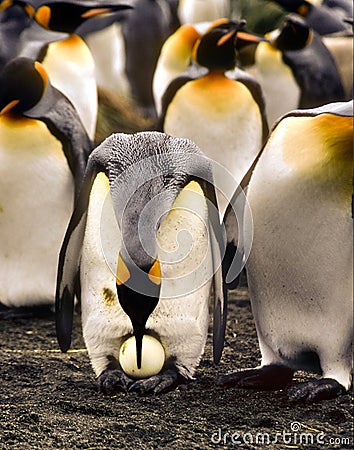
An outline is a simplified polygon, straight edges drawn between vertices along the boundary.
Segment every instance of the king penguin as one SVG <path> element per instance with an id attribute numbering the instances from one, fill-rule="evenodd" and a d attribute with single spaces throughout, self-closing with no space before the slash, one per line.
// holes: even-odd
<path id="1" fill-rule="evenodd" d="M 212 24 L 210 28 L 196 42 L 193 48 L 193 58 L 199 67 L 208 68 L 202 74 L 192 66 L 192 72 L 186 71 L 170 83 L 163 96 L 161 120 L 164 132 L 176 136 L 189 138 L 195 142 L 206 155 L 217 163 L 221 169 L 227 168 L 232 174 L 234 178 L 233 186 L 225 186 L 226 191 L 232 192 L 248 170 L 259 151 L 267 135 L 267 122 L 264 112 L 264 104 L 262 96 L 257 89 L 259 84 L 251 79 L 245 80 L 240 78 L 232 79 L 224 73 L 234 69 L 236 64 L 235 41 L 239 35 L 243 39 L 259 40 L 259 38 L 249 34 L 243 29 L 245 22 L 238 22 L 221 19 Z M 220 209 L 223 215 L 227 202 L 224 196 L 228 192 L 217 192 Z M 215 172 L 215 182 L 219 189 L 223 191 L 224 171 L 221 170 L 221 177 Z"/>
<path id="2" fill-rule="evenodd" d="M 102 3 L 91 1 L 74 0 L 69 2 L 44 0 L 35 4 L 34 20 L 48 32 L 43 35 L 43 44 L 40 48 L 37 55 L 26 54 L 26 46 L 21 55 L 31 57 L 41 62 L 48 73 L 52 83 L 57 89 L 63 92 L 74 105 L 91 139 L 94 138 L 96 125 L 98 104 L 97 95 L 97 85 L 95 75 L 95 63 L 87 44 L 75 32 L 78 27 L 88 19 L 103 14 L 118 10 L 131 9 L 129 2 L 120 2 Z M 57 33 L 66 33 L 58 40 Z M 49 41 L 53 33 L 53 42 Z M 35 36 L 40 39 L 38 31 Z"/>
<path id="3" fill-rule="evenodd" d="M 330 7 L 325 4 L 316 4 L 313 2 L 306 0 L 276 0 L 274 1 L 287 11 L 295 13 L 303 17 L 304 20 L 308 26 L 320 35 L 326 35 L 351 30 L 345 19 L 348 15 L 347 11 L 336 7 Z"/>
<path id="4" fill-rule="evenodd" d="M 152 90 L 153 75 L 162 45 L 173 30 L 173 20 L 170 7 L 166 0 L 135 0 L 133 9 L 123 16 L 118 14 L 116 21 L 99 30 L 95 30 L 93 22 L 91 28 L 89 22 L 80 32 L 88 44 L 94 57 L 96 65 L 96 73 L 99 87 L 127 99 L 141 116 L 156 120 L 156 113 Z"/>
<path id="5" fill-rule="evenodd" d="M 66 97 L 51 85 L 47 74 L 41 64 L 25 58 L 18 58 L 7 64 L 0 75 L 0 262 L 1 266 L 0 279 L 0 302 L 9 307 L 22 307 L 54 303 L 55 287 L 58 254 L 73 208 L 75 192 L 78 192 L 92 145 L 79 118 L 77 113 Z"/>
<path id="6" fill-rule="evenodd" d="M 266 35 L 270 42 L 260 42 L 257 46 L 255 53 L 255 67 L 249 71 L 261 85 L 265 97 L 267 118 L 271 127 L 278 118 L 290 111 L 299 108 L 311 108 L 332 102 L 345 100 L 345 94 L 340 73 L 332 56 L 319 35 L 308 27 L 300 16 L 293 14 L 286 17 L 282 27 Z"/>
<path id="7" fill-rule="evenodd" d="M 208 21 L 214 21 L 226 17 L 230 17 L 231 11 L 231 6 L 229 0 L 179 0 L 177 10 L 178 17 L 181 24 L 189 24 Z"/>
<path id="8" fill-rule="evenodd" d="M 163 391 L 192 378 L 205 346 L 208 330 L 210 289 L 213 284 L 214 306 L 214 359 L 217 363 L 221 356 L 225 328 L 226 312 L 220 267 L 223 244 L 210 162 L 193 142 L 151 131 L 132 134 L 113 134 L 93 151 L 89 159 L 83 186 L 65 237 L 59 260 L 56 305 L 57 336 L 61 349 L 65 352 L 70 346 L 76 278 L 80 276 L 83 335 L 100 390 L 110 394 L 122 389 L 144 393 Z M 137 368 L 142 364 L 142 338 L 150 334 L 162 344 L 165 354 L 165 361 L 161 371 L 149 377 L 135 380 L 123 372 L 119 358 L 120 349 L 128 337 L 135 336 Z"/>
<path id="9" fill-rule="evenodd" d="M 323 378 L 295 384 L 288 389 L 288 396 L 293 402 L 314 401 L 335 397 L 350 388 L 352 379 L 353 299 L 352 282 L 353 278 L 352 195 L 353 148 L 353 101 L 345 103 L 333 103 L 314 109 L 293 111 L 281 119 L 274 128 L 252 174 L 247 193 L 247 197 L 252 214 L 254 230 L 252 249 L 246 265 L 251 301 L 262 358 L 261 365 L 254 369 L 248 369 L 222 376 L 217 382 L 220 386 L 234 386 L 242 388 L 281 389 L 290 385 L 295 370 L 304 370 L 319 373 Z"/>

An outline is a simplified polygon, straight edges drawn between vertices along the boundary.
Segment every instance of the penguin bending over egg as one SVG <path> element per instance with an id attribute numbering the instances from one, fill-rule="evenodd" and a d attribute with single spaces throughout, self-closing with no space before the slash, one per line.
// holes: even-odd
<path id="1" fill-rule="evenodd" d="M 261 366 L 243 370 L 219 377 L 217 385 L 276 390 L 290 386 L 295 370 L 305 370 L 321 374 L 322 378 L 292 385 L 288 391 L 288 398 L 293 402 L 314 401 L 335 397 L 350 388 L 352 381 L 353 300 L 352 282 L 353 278 L 352 192 L 353 150 L 353 101 L 345 103 L 332 103 L 316 109 L 294 111 L 283 117 L 274 128 L 253 172 L 248 186 L 247 197 L 252 214 L 254 230 L 252 249 L 246 265 L 251 302 L 262 356 Z"/>
<path id="2" fill-rule="evenodd" d="M 48 304 L 54 305 L 55 285 L 58 255 L 73 208 L 75 194 L 79 189 L 92 145 L 74 107 L 64 95 L 52 86 L 46 72 L 41 64 L 26 58 L 18 58 L 7 64 L 0 74 L 0 266 L 0 302 L 7 307 L 14 308 Z M 11 311 L 4 307 L 3 316 L 9 315 Z"/>
<path id="3" fill-rule="evenodd" d="M 212 177 L 211 163 L 193 142 L 157 132 L 142 132 L 135 134 L 115 134 L 105 140 L 90 156 L 83 186 L 65 237 L 59 260 L 56 302 L 56 320 L 58 341 L 63 352 L 70 347 L 74 298 L 78 286 L 81 299 L 83 335 L 100 390 L 109 394 L 122 390 L 138 391 L 142 393 L 161 392 L 193 377 L 206 343 L 209 319 L 208 303 L 212 284 L 214 297 L 214 361 L 218 362 L 221 356 L 225 329 L 226 311 L 220 265 L 223 244 L 219 229 L 220 223 Z"/>

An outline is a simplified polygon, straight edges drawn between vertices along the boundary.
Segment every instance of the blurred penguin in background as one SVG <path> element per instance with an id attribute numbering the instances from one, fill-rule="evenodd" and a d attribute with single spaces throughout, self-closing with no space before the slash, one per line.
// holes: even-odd
<path id="1" fill-rule="evenodd" d="M 152 91 L 152 80 L 160 50 L 167 37 L 174 31 L 173 24 L 173 19 L 170 6 L 166 0 L 137 0 L 133 2 L 134 8 L 124 14 L 120 14 L 112 21 L 102 19 L 98 29 L 94 22 L 89 22 L 79 30 L 80 35 L 84 37 L 90 48 L 95 60 L 97 81 L 99 88 L 123 97 L 131 101 L 139 114 L 145 117 L 156 119 L 156 113 Z"/>
<path id="2" fill-rule="evenodd" d="M 194 23 L 209 21 L 214 21 L 218 19 L 226 17 L 230 17 L 231 9 L 230 0 L 179 0 L 178 4 L 177 13 L 181 24 Z"/>
<path id="3" fill-rule="evenodd" d="M 254 66 L 244 68 L 257 79 L 261 86 L 265 97 L 267 117 L 271 126 L 276 120 L 284 114 L 294 109 L 314 107 L 335 101 L 343 101 L 346 97 L 341 76 L 332 55 L 322 41 L 321 37 L 314 31 L 297 15 L 290 15 L 285 18 L 283 27 L 265 35 L 270 42 L 260 42 L 255 48 L 253 56 Z M 241 50 L 240 58 L 243 62 Z"/>
<path id="4" fill-rule="evenodd" d="M 44 1 L 33 2 L 15 2 L 23 7 L 34 21 L 23 32 L 19 37 L 20 42 L 18 54 L 41 62 L 50 76 L 53 86 L 63 92 L 75 106 L 91 139 L 94 139 L 97 117 L 97 87 L 95 76 L 94 60 L 85 42 L 75 34 L 76 29 L 88 18 L 118 10 L 131 8 L 127 2 L 99 3 L 95 1 L 87 1 L 83 2 L 79 0 L 63 1 Z"/>

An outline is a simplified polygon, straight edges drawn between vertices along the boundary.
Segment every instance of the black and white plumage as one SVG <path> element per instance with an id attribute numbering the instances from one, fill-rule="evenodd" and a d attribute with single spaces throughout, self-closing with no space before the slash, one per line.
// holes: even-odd
<path id="1" fill-rule="evenodd" d="M 85 341 L 100 389 L 108 393 L 121 389 L 159 392 L 179 381 L 191 378 L 203 352 L 206 340 L 209 320 L 208 305 L 211 285 L 214 285 L 214 360 L 219 361 L 222 352 L 226 315 L 225 300 L 223 296 L 220 263 L 222 256 L 222 239 L 219 235 L 219 216 L 214 192 L 210 162 L 191 141 L 172 137 L 159 132 L 142 132 L 134 135 L 116 134 L 106 139 L 90 156 L 83 187 L 65 237 L 59 260 L 56 308 L 58 338 L 62 350 L 66 351 L 70 345 L 74 299 L 79 276 L 83 331 Z M 159 339 L 165 350 L 166 360 L 161 372 L 150 378 L 133 382 L 121 369 L 118 356 L 124 339 L 134 334 L 136 338 L 138 368 L 141 355 L 141 339 L 144 334 L 151 334 Z"/>

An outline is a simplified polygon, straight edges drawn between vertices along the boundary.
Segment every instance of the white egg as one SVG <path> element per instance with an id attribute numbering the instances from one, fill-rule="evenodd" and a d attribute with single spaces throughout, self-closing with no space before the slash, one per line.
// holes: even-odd
<path id="1" fill-rule="evenodd" d="M 142 341 L 142 353 L 141 368 L 137 368 L 136 349 L 136 341 L 134 336 L 131 337 L 124 341 L 120 349 L 119 358 L 120 365 L 125 373 L 132 378 L 146 378 L 158 374 L 164 365 L 165 359 L 165 352 L 163 347 L 159 340 L 149 335 L 144 335 Z"/>

